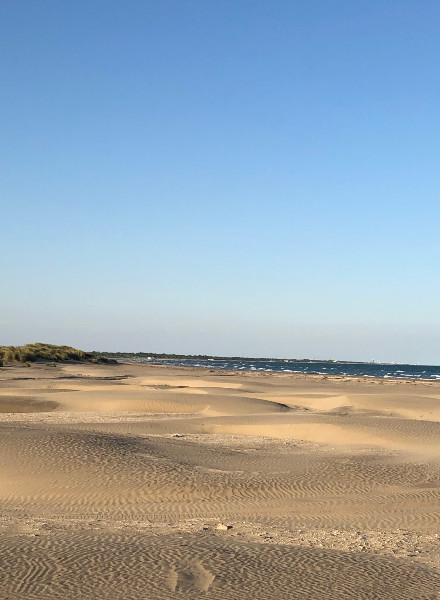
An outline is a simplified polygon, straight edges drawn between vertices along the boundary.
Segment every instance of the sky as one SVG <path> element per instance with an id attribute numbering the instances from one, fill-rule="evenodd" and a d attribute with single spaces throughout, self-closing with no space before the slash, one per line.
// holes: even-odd
<path id="1" fill-rule="evenodd" d="M 70 1 L 0 0 L 0 345 L 48 342 L 95 350 L 392 361 L 440 365 L 440 193 L 440 36 L 440 4 L 435 0 L 134 0 L 80 0 Z"/>

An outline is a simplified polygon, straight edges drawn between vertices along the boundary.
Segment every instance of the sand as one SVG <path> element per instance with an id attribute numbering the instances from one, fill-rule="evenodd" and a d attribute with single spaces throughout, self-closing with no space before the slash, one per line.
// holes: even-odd
<path id="1" fill-rule="evenodd" d="M 208 599 L 359 599 L 432 600 L 440 597 L 440 383 L 289 374 L 237 373 L 122 363 L 118 365 L 36 365 L 0 368 L 0 599 Z"/>

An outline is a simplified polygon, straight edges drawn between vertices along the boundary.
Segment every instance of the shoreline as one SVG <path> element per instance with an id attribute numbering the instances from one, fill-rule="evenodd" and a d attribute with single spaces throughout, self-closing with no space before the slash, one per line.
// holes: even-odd
<path id="1" fill-rule="evenodd" d="M 141 366 L 154 367 L 165 369 L 176 370 L 180 369 L 185 370 L 193 370 L 202 374 L 207 372 L 219 376 L 233 376 L 240 375 L 254 377 L 262 377 L 266 376 L 283 377 L 295 379 L 301 379 L 339 381 L 356 381 L 364 383 L 391 383 L 399 384 L 406 383 L 438 385 L 440 391 L 440 380 L 416 378 L 390 377 L 384 377 L 364 375 L 341 375 L 317 373 L 290 372 L 262 370 L 258 371 L 231 369 L 216 369 L 212 367 L 185 365 L 169 365 L 163 364 L 132 361 L 121 361 L 117 364 L 124 364 L 128 365 L 137 364 Z"/>
<path id="2" fill-rule="evenodd" d="M 167 359 L 155 359 L 162 362 L 142 360 L 119 359 L 120 363 L 158 366 L 166 366 L 172 368 L 193 368 L 217 372 L 236 373 L 250 373 L 257 374 L 261 373 L 295 375 L 320 375 L 326 377 L 351 377 L 367 379 L 382 379 L 386 380 L 390 379 L 402 381 L 417 381 L 440 382 L 440 373 L 433 377 L 420 377 L 402 376 L 361 374 L 312 372 L 288 370 L 277 370 L 261 368 L 236 368 L 232 369 L 222 368 L 217 368 L 208 364 L 204 365 L 199 364 L 195 365 L 187 364 L 166 364 Z M 406 365 L 382 363 L 356 363 L 337 363 L 341 365 L 353 365 L 386 366 L 402 366 L 420 368 L 426 365 Z M 440 366 L 428 365 L 427 367 L 440 371 Z M 323 364 L 328 364 L 334 366 L 335 363 L 323 361 Z M 315 364 L 310 361 L 303 364 Z M 282 363 L 287 361 L 278 361 Z M 189 361 L 193 359 L 186 359 Z"/>
<path id="3" fill-rule="evenodd" d="M 182 372 L 189 371 L 197 372 L 201 375 L 208 373 L 220 376 L 227 376 L 262 377 L 269 376 L 289 378 L 301 380 L 306 379 L 314 380 L 343 381 L 353 381 L 376 384 L 400 384 L 404 383 L 438 385 L 440 390 L 440 379 L 405 377 L 379 376 L 368 375 L 320 373 L 263 370 L 229 369 L 217 368 L 209 366 L 180 365 L 173 365 L 150 362 L 143 362 L 127 360 L 119 360 L 115 363 L 107 364 L 102 363 L 97 365 L 93 363 L 70 361 L 51 363 L 44 361 L 37 361 L 29 365 L 35 368 L 61 368 L 65 366 L 78 366 L 80 371 L 82 366 L 89 367 L 102 366 L 105 370 L 119 365 L 134 366 L 149 368 L 168 369 L 172 373 L 177 372 L 182 368 Z M 0 375 L 3 370 L 5 374 L 8 370 L 27 369 L 25 364 L 6 364 L 1 368 Z M 371 363 L 358 363 L 362 365 Z"/>

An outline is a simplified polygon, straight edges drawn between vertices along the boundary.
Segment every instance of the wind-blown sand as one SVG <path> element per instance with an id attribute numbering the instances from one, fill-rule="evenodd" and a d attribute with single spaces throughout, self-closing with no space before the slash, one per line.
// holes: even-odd
<path id="1" fill-rule="evenodd" d="M 360 599 L 431 600 L 440 598 L 440 383 L 284 374 L 229 373 L 125 363 L 117 365 L 75 365 L 0 368 L 0 600 L 103 599 L 267 599 L 330 600 Z"/>

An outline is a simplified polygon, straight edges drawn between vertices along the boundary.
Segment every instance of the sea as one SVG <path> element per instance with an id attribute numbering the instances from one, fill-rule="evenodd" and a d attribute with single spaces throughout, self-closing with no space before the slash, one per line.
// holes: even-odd
<path id="1" fill-rule="evenodd" d="M 142 363 L 205 368 L 220 370 L 262 372 L 299 373 L 345 376 L 426 380 L 440 380 L 440 366 L 424 365 L 398 364 L 342 362 L 334 361 L 298 361 L 275 359 L 249 359 L 245 358 L 235 359 L 223 359 L 169 358 L 159 359 L 151 357 L 130 359 Z"/>

